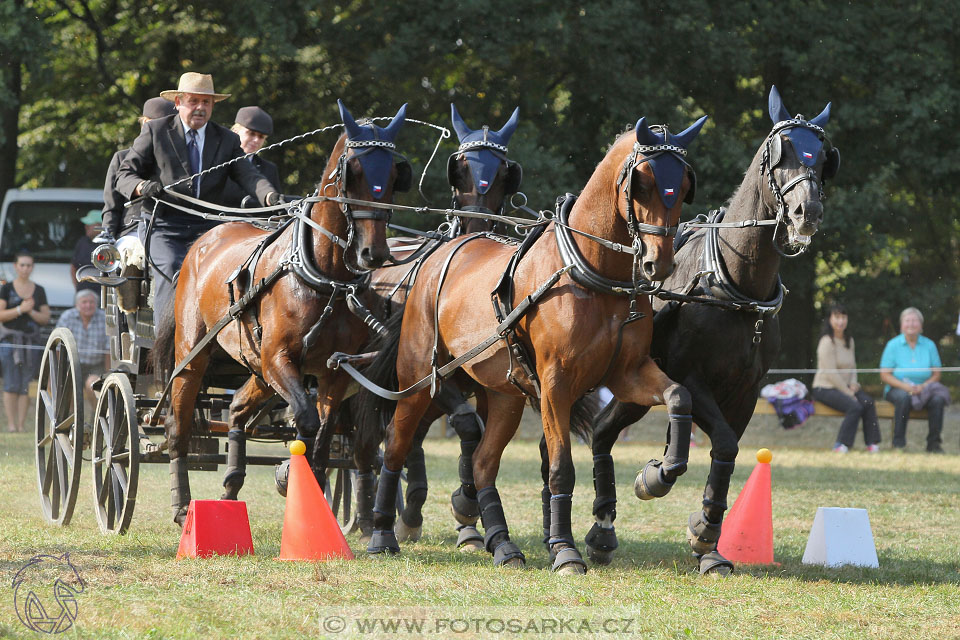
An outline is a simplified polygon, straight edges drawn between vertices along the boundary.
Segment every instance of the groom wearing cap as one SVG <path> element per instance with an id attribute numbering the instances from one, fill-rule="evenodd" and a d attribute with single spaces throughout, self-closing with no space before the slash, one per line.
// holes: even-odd
<path id="1" fill-rule="evenodd" d="M 214 171 L 197 175 L 204 171 L 244 155 L 238 135 L 210 120 L 215 103 L 231 96 L 215 92 L 212 75 L 188 72 L 181 75 L 177 90 L 162 91 L 160 97 L 174 100 L 177 114 L 147 122 L 118 171 L 117 190 L 129 200 L 140 196 L 157 199 L 152 235 L 149 239 L 149 261 L 155 284 L 154 310 L 172 310 L 176 275 L 191 243 L 216 224 L 165 204 L 169 202 L 192 209 L 197 206 L 164 192 L 164 188 L 176 184 L 171 190 L 204 201 L 221 203 L 227 178 L 232 178 L 245 189 L 256 194 L 258 200 L 265 205 L 278 204 L 280 197 L 276 189 L 248 162 L 235 162 Z M 146 200 L 140 225 L 142 240 L 154 210 L 152 201 Z"/>
<path id="2" fill-rule="evenodd" d="M 118 150 L 113 156 L 108 167 L 104 188 L 104 205 L 102 215 L 102 230 L 93 242 L 97 244 L 110 242 L 135 230 L 139 218 L 140 206 L 125 207 L 127 199 L 117 191 L 117 173 L 121 163 L 131 149 Z M 174 103 L 164 98 L 156 97 L 147 100 L 143 105 L 142 114 L 137 120 L 141 127 L 151 120 L 170 116 L 177 113 Z"/>
<path id="3" fill-rule="evenodd" d="M 263 176 L 267 178 L 277 191 L 281 190 L 277 165 L 263 158 L 257 154 L 266 142 L 267 137 L 273 134 L 273 121 L 271 116 L 264 110 L 258 106 L 246 106 L 239 109 L 235 117 L 235 123 L 230 129 L 239 136 L 243 151 L 248 154 L 254 154 L 249 157 L 248 161 L 252 163 Z M 231 179 L 227 183 L 222 204 L 229 207 L 239 208 L 251 200 L 255 201 L 255 194 L 244 190 L 241 186 Z"/>

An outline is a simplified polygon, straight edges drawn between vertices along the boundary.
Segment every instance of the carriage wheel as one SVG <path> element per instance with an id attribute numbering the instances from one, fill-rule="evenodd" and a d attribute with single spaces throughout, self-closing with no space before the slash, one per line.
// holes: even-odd
<path id="1" fill-rule="evenodd" d="M 327 479 L 325 491 L 325 496 L 330 507 L 338 521 L 342 532 L 346 536 L 357 530 L 357 513 L 355 507 L 355 489 L 357 485 L 357 477 L 358 473 L 356 469 L 330 468 L 327 472 Z"/>
<path id="2" fill-rule="evenodd" d="M 138 482 L 139 454 L 139 432 L 132 387 L 126 375 L 114 372 L 106 378 L 100 392 L 96 408 L 92 444 L 93 482 L 94 509 L 101 531 L 105 533 L 124 534 L 128 528 L 133 514 Z"/>
<path id="3" fill-rule="evenodd" d="M 42 511 L 46 521 L 62 526 L 69 524 L 77 498 L 83 446 L 83 400 L 78 349 L 72 333 L 67 328 L 56 328 L 49 337 L 42 358 L 38 382 L 35 417 L 36 469 Z"/>

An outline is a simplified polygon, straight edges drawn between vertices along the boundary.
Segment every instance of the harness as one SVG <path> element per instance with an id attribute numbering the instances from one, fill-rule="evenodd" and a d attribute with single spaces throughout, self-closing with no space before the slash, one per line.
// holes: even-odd
<path id="1" fill-rule="evenodd" d="M 238 336 L 242 331 L 243 315 L 260 294 L 285 274 L 292 273 L 303 283 L 318 294 L 328 296 L 327 303 L 317 320 L 304 335 L 301 356 L 301 366 L 338 300 L 346 300 L 348 309 L 369 327 L 378 332 L 384 328 L 355 295 L 369 285 L 371 272 L 351 266 L 346 256 L 355 236 L 355 219 L 387 220 L 390 214 L 382 209 L 351 209 L 352 202 L 363 202 L 342 197 L 345 185 L 348 149 L 381 148 L 392 148 L 393 142 L 378 140 L 353 142 L 348 140 L 325 190 L 334 184 L 341 211 L 348 222 L 348 234 L 346 239 L 341 238 L 310 218 L 309 213 L 314 198 L 303 198 L 289 207 L 288 212 L 291 217 L 262 240 L 248 257 L 227 279 L 230 303 L 227 313 L 207 332 L 184 359 L 174 369 L 155 407 L 149 417 L 149 424 L 157 424 L 174 380 L 191 361 L 233 320 L 237 320 Z M 334 280 L 323 274 L 314 261 L 310 248 L 312 237 L 311 229 L 318 231 L 344 252 L 344 266 L 358 277 L 348 281 Z M 292 225 L 290 248 L 270 275 L 254 283 L 254 274 L 265 251 Z M 243 354 L 241 340 L 237 360 L 244 364 L 252 375 L 265 382 L 261 373 L 254 368 Z M 254 323 L 253 335 L 259 348 L 263 330 L 254 306 L 252 319 Z"/>

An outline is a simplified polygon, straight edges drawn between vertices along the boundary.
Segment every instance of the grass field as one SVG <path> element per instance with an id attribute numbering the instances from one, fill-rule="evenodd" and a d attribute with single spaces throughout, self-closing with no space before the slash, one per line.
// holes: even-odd
<path id="1" fill-rule="evenodd" d="M 428 439 L 427 464 L 431 479 L 424 537 L 393 558 L 367 558 L 355 536 L 348 538 L 358 559 L 317 564 L 277 562 L 285 502 L 273 488 L 273 468 L 250 468 L 242 496 L 248 503 L 256 556 L 175 561 L 179 533 L 170 520 L 167 469 L 156 465 L 142 466 L 138 501 L 131 530 L 125 537 L 101 537 L 91 510 L 90 468 L 84 468 L 78 508 L 68 528 L 46 526 L 39 512 L 30 434 L 0 434 L 0 552 L 0 637 L 35 638 L 15 614 L 11 577 L 34 555 L 68 553 L 88 586 L 78 599 L 79 615 L 75 625 L 60 637 L 104 638 L 503 637 L 521 637 L 764 638 L 960 638 L 960 461 L 956 423 L 948 422 L 945 432 L 947 456 L 920 454 L 925 424 L 911 423 L 910 453 L 833 455 L 828 450 L 837 422 L 812 423 L 789 433 L 762 421 L 748 431 L 731 488 L 731 504 L 751 472 L 757 445 L 773 448 L 773 512 L 776 566 L 742 567 L 728 580 L 697 576 L 683 535 L 688 515 L 698 507 L 710 460 L 704 442 L 692 451 L 690 469 L 667 498 L 642 503 L 633 496 L 632 481 L 643 462 L 662 453 L 659 424 L 634 427 L 633 439 L 614 448 L 620 502 L 616 524 L 621 546 L 612 566 L 591 568 L 586 576 L 554 576 L 541 543 L 539 461 L 535 441 L 514 441 L 506 452 L 498 484 L 514 538 L 528 557 L 525 571 L 495 570 L 488 556 L 463 555 L 451 550 L 455 537 L 449 510 L 449 492 L 455 487 L 457 446 L 450 440 Z M 880 569 L 812 567 L 800 563 L 817 506 L 868 508 Z M 574 529 L 581 540 L 591 524 L 592 487 L 589 449 L 575 448 L 578 482 L 574 503 Z M 218 498 L 220 473 L 193 472 L 194 498 Z"/>

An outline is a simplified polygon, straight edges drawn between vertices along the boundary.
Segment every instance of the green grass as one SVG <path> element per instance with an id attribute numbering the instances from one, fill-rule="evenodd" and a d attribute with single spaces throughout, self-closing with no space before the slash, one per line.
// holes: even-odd
<path id="1" fill-rule="evenodd" d="M 273 488 L 273 468 L 251 467 L 241 497 L 247 501 L 256 556 L 175 561 L 179 530 L 171 523 L 166 466 L 143 465 L 134 520 L 127 536 L 102 537 L 93 516 L 89 466 L 83 470 L 80 495 L 72 523 L 63 529 L 45 525 L 39 510 L 30 434 L 0 434 L 0 568 L 4 578 L 0 601 L 0 637 L 36 638 L 16 618 L 10 579 L 32 555 L 69 553 L 87 583 L 76 625 L 62 637 L 121 638 L 482 637 L 512 637 L 497 625 L 510 619 L 531 631 L 523 637 L 777 638 L 960 638 L 960 497 L 960 471 L 955 424 L 947 421 L 948 456 L 902 453 L 832 455 L 828 450 L 837 422 L 812 423 L 788 433 L 762 420 L 748 431 L 731 488 L 731 503 L 752 471 L 756 446 L 773 448 L 773 512 L 776 567 L 742 567 L 726 580 L 698 576 L 683 535 L 688 515 L 698 507 L 710 460 L 704 443 L 692 451 L 690 470 L 666 498 L 642 503 L 633 496 L 632 481 L 643 462 L 662 453 L 657 423 L 634 428 L 634 440 L 614 447 L 620 502 L 616 524 L 621 546 L 611 567 L 592 567 L 585 577 L 552 575 L 541 538 L 539 459 L 535 441 L 515 441 L 506 450 L 498 483 L 513 537 L 528 557 L 525 571 L 494 570 L 489 555 L 463 555 L 451 550 L 455 538 L 448 495 L 455 486 L 457 446 L 450 440 L 429 439 L 426 462 L 431 481 L 423 538 L 393 558 L 367 558 L 355 535 L 348 538 L 358 559 L 315 564 L 277 562 L 285 502 Z M 868 508 L 881 568 L 816 568 L 800 562 L 818 505 Z M 592 490 L 589 449 L 575 447 L 578 480 L 574 504 L 574 529 L 580 540 L 591 525 Z M 392 616 L 425 623 L 421 632 L 361 632 L 357 625 Z M 220 473 L 193 472 L 193 497 L 218 498 Z M 925 424 L 911 423 L 911 451 L 920 451 Z M 559 632 L 543 631 L 543 618 L 566 620 Z M 342 618 L 348 629 L 341 633 L 326 632 Z"/>

